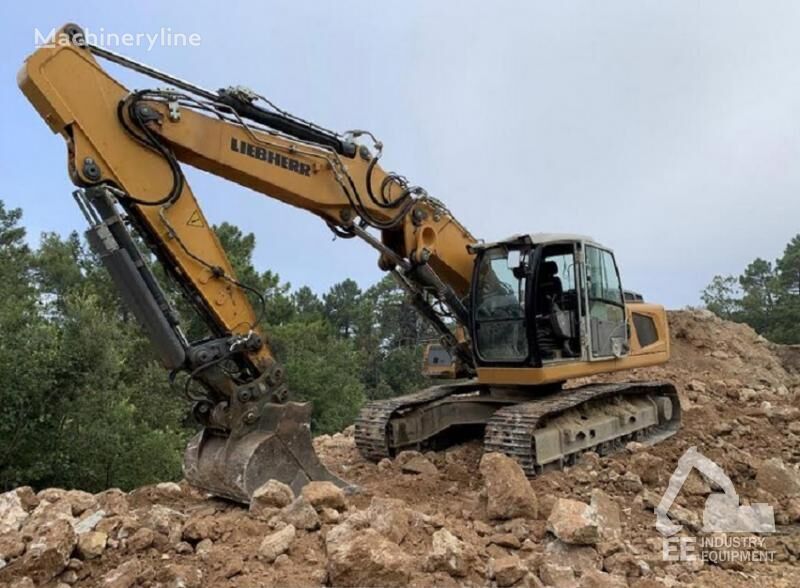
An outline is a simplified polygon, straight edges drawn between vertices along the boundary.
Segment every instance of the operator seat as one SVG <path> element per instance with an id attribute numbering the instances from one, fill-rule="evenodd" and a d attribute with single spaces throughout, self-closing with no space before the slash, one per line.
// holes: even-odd
<path id="1" fill-rule="evenodd" d="M 558 266 L 556 262 L 552 261 L 546 261 L 542 264 L 540 277 L 538 281 L 538 285 L 536 310 L 539 315 L 548 315 L 551 313 L 553 300 L 559 300 L 563 293 L 563 288 L 561 280 L 558 276 Z"/>

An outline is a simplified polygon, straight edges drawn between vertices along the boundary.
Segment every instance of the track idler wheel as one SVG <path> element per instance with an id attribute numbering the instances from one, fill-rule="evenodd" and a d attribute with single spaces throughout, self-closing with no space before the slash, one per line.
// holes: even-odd
<path id="1" fill-rule="evenodd" d="M 310 481 L 329 481 L 345 489 L 349 485 L 327 470 L 314 451 L 310 429 L 310 422 L 312 406 L 308 403 L 287 402 L 280 404 L 267 404 L 257 425 L 237 436 L 208 428 L 204 429 L 191 439 L 186 448 L 183 466 L 184 475 L 189 483 L 214 495 L 230 499 L 237 502 L 249 503 L 254 491 L 269 480 L 274 479 L 289 485 L 296 494 Z"/>

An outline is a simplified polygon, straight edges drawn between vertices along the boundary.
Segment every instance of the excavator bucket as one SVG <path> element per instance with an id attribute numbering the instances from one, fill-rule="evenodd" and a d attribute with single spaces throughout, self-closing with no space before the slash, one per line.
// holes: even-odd
<path id="1" fill-rule="evenodd" d="M 208 428 L 202 430 L 188 443 L 185 453 L 183 467 L 185 477 L 191 484 L 212 494 L 242 503 L 250 503 L 253 492 L 271 478 L 289 485 L 297 494 L 309 481 L 329 481 L 343 488 L 351 488 L 348 484 L 327 470 L 314 451 L 310 429 L 311 403 L 286 402 L 268 405 L 258 426 L 238 437 Z"/>

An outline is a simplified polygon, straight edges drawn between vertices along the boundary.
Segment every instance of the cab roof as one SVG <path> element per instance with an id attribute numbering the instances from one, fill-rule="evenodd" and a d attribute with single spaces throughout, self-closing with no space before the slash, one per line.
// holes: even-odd
<path id="1" fill-rule="evenodd" d="M 500 245 L 520 244 L 523 243 L 533 245 L 542 245 L 573 242 L 583 242 L 603 248 L 606 248 L 589 236 L 580 234 L 564 233 L 531 233 L 529 234 L 517 234 L 502 240 L 484 243 L 485 242 L 478 242 L 470 247 L 475 250 L 480 250 L 489 248 Z"/>

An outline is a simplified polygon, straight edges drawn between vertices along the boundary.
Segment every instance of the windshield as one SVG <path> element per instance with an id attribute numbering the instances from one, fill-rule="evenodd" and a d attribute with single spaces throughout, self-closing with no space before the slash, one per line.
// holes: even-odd
<path id="1" fill-rule="evenodd" d="M 511 255 L 506 247 L 498 247 L 485 251 L 479 266 L 475 296 L 475 314 L 478 351 L 482 358 L 489 361 L 518 361 L 528 357 L 528 344 L 525 326 L 525 289 L 527 276 L 525 255 L 520 255 L 519 250 L 512 250 Z"/>

